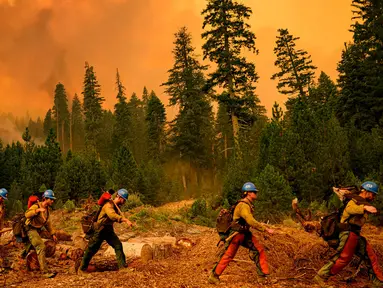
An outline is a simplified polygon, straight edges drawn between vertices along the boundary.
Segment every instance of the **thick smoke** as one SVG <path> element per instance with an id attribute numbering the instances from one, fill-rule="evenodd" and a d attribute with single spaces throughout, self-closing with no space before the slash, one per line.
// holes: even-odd
<path id="1" fill-rule="evenodd" d="M 115 72 L 118 67 L 128 94 L 134 91 L 140 96 L 144 85 L 156 91 L 166 105 L 168 99 L 159 85 L 167 79 L 166 71 L 172 67 L 173 34 L 182 26 L 186 25 L 193 36 L 194 45 L 200 55 L 202 42 L 200 38 L 202 22 L 201 11 L 205 5 L 205 0 L 0 0 L 0 33 L 1 37 L 0 54 L 0 112 L 11 112 L 15 115 L 25 115 L 27 110 L 33 117 L 42 116 L 51 107 L 54 88 L 57 82 L 63 82 L 70 96 L 76 93 L 81 94 L 85 60 L 94 66 L 106 100 L 105 107 L 111 109 L 115 102 Z M 275 68 L 273 50 L 277 28 L 289 28 L 291 33 L 302 38 L 299 45 L 310 52 L 317 67 L 330 74 L 334 80 L 336 76 L 335 68 L 344 42 L 350 38 L 348 31 L 351 15 L 350 1 L 316 0 L 286 0 L 262 1 L 244 0 L 243 2 L 252 7 L 254 14 L 250 22 L 257 37 L 257 46 L 260 51 L 259 56 L 248 56 L 255 62 L 260 78 L 257 92 L 262 102 L 269 110 L 275 100 L 281 103 L 285 102 L 285 96 L 279 95 L 276 90 L 276 83 L 269 79 Z M 174 116 L 174 110 L 168 110 L 169 116 Z"/>

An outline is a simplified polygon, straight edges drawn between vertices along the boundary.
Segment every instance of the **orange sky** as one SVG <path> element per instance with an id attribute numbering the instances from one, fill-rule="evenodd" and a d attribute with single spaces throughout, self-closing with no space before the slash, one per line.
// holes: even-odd
<path id="1" fill-rule="evenodd" d="M 81 94 L 85 60 L 94 66 L 102 89 L 102 94 L 106 99 L 105 108 L 113 108 L 115 101 L 115 72 L 117 67 L 129 95 L 134 91 L 140 96 L 144 85 L 150 90 L 154 89 L 167 106 L 169 100 L 159 85 L 167 79 L 167 71 L 172 65 L 173 35 L 179 27 L 186 25 L 193 36 L 193 41 L 198 53 L 202 55 L 200 34 L 203 18 L 199 15 L 205 4 L 205 0 L 0 0 L 0 32 L 2 36 L 0 48 L 0 112 L 11 112 L 17 115 L 24 115 L 28 109 L 32 116 L 43 115 L 52 105 L 53 90 L 56 83 L 60 81 L 64 84 L 71 98 L 75 92 Z M 306 50 L 312 55 L 313 63 L 318 67 L 318 71 L 323 70 L 335 80 L 337 76 L 336 69 L 344 43 L 352 38 L 348 31 L 351 21 L 351 0 L 243 0 L 245 4 L 251 6 L 253 13 L 250 23 L 257 37 L 257 47 L 260 52 L 258 56 L 249 55 L 249 59 L 255 62 L 260 78 L 257 87 L 257 94 L 269 112 L 274 101 L 284 103 L 286 97 L 277 93 L 275 81 L 270 80 L 270 76 L 275 72 L 273 50 L 278 28 L 288 28 L 293 35 L 302 37 L 297 46 Z M 175 110 L 168 109 L 169 117 L 173 116 Z"/>

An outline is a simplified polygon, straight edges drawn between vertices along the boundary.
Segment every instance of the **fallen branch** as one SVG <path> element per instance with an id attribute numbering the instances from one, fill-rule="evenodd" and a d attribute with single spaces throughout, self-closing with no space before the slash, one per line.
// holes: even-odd
<path id="1" fill-rule="evenodd" d="M 231 260 L 234 262 L 245 263 L 250 264 L 254 264 L 254 262 L 252 261 L 246 260 L 235 259 Z"/>
<path id="2" fill-rule="evenodd" d="M 12 228 L 4 228 L 4 229 L 0 231 L 0 235 L 7 232 L 12 231 Z"/>
<path id="3" fill-rule="evenodd" d="M 303 267 L 296 269 L 296 271 L 305 270 L 310 270 L 317 271 L 317 270 L 311 267 Z"/>

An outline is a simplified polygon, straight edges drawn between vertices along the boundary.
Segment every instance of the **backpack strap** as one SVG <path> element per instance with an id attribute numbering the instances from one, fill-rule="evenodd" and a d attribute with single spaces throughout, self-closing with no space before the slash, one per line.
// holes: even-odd
<path id="1" fill-rule="evenodd" d="M 35 203 L 37 204 L 39 208 L 42 208 L 46 209 L 47 213 L 47 217 L 45 218 L 44 212 L 39 212 L 42 213 L 41 215 L 44 220 L 44 222 L 43 226 L 45 226 L 45 225 L 48 221 L 50 213 L 49 211 L 49 207 L 44 208 L 45 207 L 40 206 L 43 204 L 41 202 L 37 202 L 39 203 Z"/>

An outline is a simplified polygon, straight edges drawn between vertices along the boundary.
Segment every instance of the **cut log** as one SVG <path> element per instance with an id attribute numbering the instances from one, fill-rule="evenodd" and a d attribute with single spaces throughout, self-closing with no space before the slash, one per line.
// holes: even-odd
<path id="1" fill-rule="evenodd" d="M 149 244 L 145 243 L 136 243 L 122 242 L 124 254 L 125 254 L 127 258 L 140 258 L 143 263 L 145 263 L 153 259 L 153 250 L 151 246 Z M 110 256 L 115 255 L 115 251 L 114 250 L 110 245 L 104 253 L 105 256 Z"/>
<path id="2" fill-rule="evenodd" d="M 84 250 L 83 249 L 68 245 L 60 244 L 58 244 L 56 248 L 57 252 L 56 254 L 58 254 L 57 256 L 61 259 L 66 258 L 62 255 L 64 254 L 72 260 L 75 261 L 83 256 L 84 252 Z"/>

